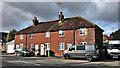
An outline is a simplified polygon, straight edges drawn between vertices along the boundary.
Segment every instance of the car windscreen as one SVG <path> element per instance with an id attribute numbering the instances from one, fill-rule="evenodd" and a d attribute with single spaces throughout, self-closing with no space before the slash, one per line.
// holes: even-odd
<path id="1" fill-rule="evenodd" d="M 119 49 L 120 51 L 120 44 L 112 44 L 108 46 L 108 49 Z"/>

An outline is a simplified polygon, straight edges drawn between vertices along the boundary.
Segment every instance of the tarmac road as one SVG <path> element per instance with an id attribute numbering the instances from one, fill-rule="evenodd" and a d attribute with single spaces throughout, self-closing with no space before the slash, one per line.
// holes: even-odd
<path id="1" fill-rule="evenodd" d="M 87 66 L 87 67 L 92 66 L 96 66 L 97 68 L 102 67 L 103 68 L 104 67 L 108 67 L 106 68 L 111 67 L 118 66 L 120 68 L 119 65 L 120 67 L 120 61 L 116 59 L 110 59 L 102 60 L 98 60 L 91 62 L 89 62 L 85 59 L 73 59 L 67 60 L 63 58 L 48 57 L 22 57 L 11 55 L 2 55 L 0 59 L 2 60 L 2 67 L 8 66 L 6 67 L 11 66 L 84 66 L 82 67 Z"/>

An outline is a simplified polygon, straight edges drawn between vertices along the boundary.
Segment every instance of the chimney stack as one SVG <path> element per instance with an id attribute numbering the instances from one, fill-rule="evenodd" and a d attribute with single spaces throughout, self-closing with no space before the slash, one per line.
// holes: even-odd
<path id="1" fill-rule="evenodd" d="M 36 16 L 34 16 L 33 19 L 33 26 L 35 26 L 39 24 L 39 23 Z"/>
<path id="2" fill-rule="evenodd" d="M 59 16 L 59 20 L 61 23 L 64 19 L 64 16 L 62 12 L 60 12 Z"/>

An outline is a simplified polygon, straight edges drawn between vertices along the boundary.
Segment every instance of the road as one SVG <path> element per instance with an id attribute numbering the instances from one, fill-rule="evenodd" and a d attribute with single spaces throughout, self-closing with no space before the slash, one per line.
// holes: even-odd
<path id="1" fill-rule="evenodd" d="M 120 65 L 120 61 L 116 59 L 111 59 L 107 60 L 109 59 L 103 60 L 96 60 L 92 62 L 89 62 L 85 59 L 73 59 L 67 60 L 63 58 L 48 57 L 22 57 L 11 55 L 3 55 L 5 56 L 2 55 L 0 59 L 2 60 L 2 67 L 7 66 L 97 66 L 98 67 L 103 66 L 108 67 L 115 66 L 119 66 Z"/>

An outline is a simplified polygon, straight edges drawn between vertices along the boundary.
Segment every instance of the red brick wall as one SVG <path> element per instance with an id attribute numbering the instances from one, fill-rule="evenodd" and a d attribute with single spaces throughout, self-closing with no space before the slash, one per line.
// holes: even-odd
<path id="1" fill-rule="evenodd" d="M 67 43 L 71 43 L 73 46 L 74 42 L 74 30 L 65 30 L 64 33 L 65 33 L 64 37 L 59 37 L 58 32 L 59 31 L 50 32 L 50 38 L 45 38 L 45 33 L 34 33 L 33 39 L 30 39 L 30 35 L 28 33 L 27 36 L 27 46 L 29 49 L 31 43 L 32 44 L 38 44 L 39 46 L 39 50 L 40 48 L 40 46 L 41 44 L 50 43 L 50 48 L 54 53 L 55 51 L 55 55 L 58 56 L 62 56 L 63 55 L 63 51 L 65 50 L 59 50 L 58 47 L 59 43 L 61 42 L 65 43 L 65 48 L 66 50 L 66 45 Z M 87 31 L 87 35 L 80 35 L 80 30 L 79 29 L 75 30 L 75 44 L 80 44 L 80 42 L 87 42 L 87 44 L 95 44 L 95 29 L 93 28 L 88 28 Z M 18 44 L 22 44 L 20 43 L 24 44 L 24 47 L 26 47 L 26 35 L 23 36 L 25 37 L 21 40 L 19 39 L 19 35 L 15 35 L 15 45 Z"/>
<path id="2" fill-rule="evenodd" d="M 95 29 L 93 28 L 87 28 L 87 34 L 85 35 L 80 35 L 80 30 L 78 28 L 75 32 L 75 44 L 78 44 L 79 46 L 80 42 L 87 42 L 87 44 L 95 44 Z"/>
<path id="3" fill-rule="evenodd" d="M 27 35 L 23 34 L 23 39 L 20 39 L 20 35 L 15 35 L 15 45 L 23 44 L 25 48 L 26 46 L 26 36 Z"/>
<path id="4" fill-rule="evenodd" d="M 65 30 L 64 33 L 65 34 L 64 37 L 59 37 L 58 32 L 59 31 L 51 32 L 50 33 L 50 38 L 45 38 L 45 33 L 35 33 L 32 40 L 31 38 L 30 40 L 30 36 L 31 35 L 27 34 L 27 48 L 31 47 L 30 46 L 30 44 L 38 44 L 39 46 L 39 50 L 40 48 L 40 44 L 50 43 L 50 48 L 54 53 L 55 51 L 55 55 L 62 55 L 64 50 L 59 50 L 58 47 L 59 43 L 61 42 L 65 43 L 65 48 L 66 50 L 66 45 L 67 43 L 71 43 L 73 46 L 73 30 Z M 24 46 L 25 48 L 26 46 L 26 35 L 23 36 L 25 37 L 21 40 L 19 39 L 19 35 L 15 35 L 15 46 L 17 44 L 21 44 L 21 42 Z"/>

